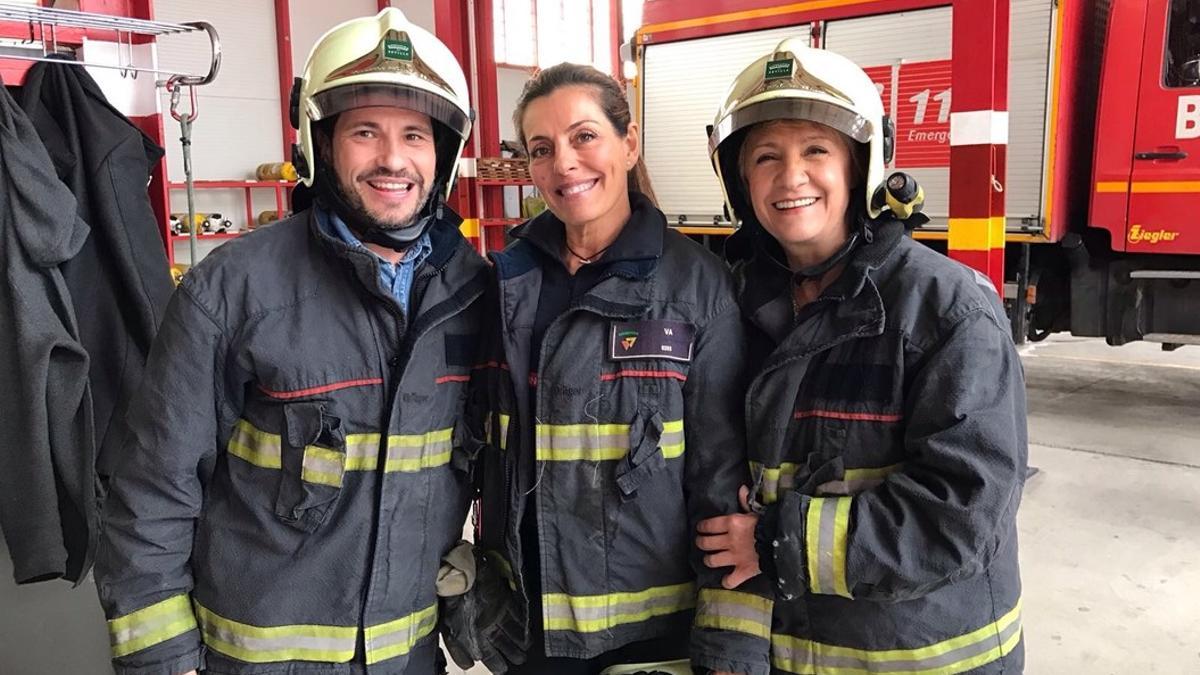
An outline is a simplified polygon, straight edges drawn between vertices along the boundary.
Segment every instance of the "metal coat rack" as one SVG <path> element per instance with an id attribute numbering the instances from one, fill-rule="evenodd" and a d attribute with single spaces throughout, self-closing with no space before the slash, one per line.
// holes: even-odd
<path id="1" fill-rule="evenodd" d="M 41 55 L 2 54 L 0 58 L 26 61 L 47 62 L 120 70 L 122 77 L 134 77 L 143 72 L 165 77 L 156 81 L 156 86 L 165 88 L 171 95 L 170 114 L 180 122 L 188 202 L 191 263 L 196 262 L 196 235 L 193 184 L 190 151 L 191 123 L 197 118 L 197 102 L 194 87 L 210 84 L 217 76 L 221 62 L 220 36 L 211 24 L 202 21 L 176 23 L 34 6 L 0 3 L 0 22 L 10 22 L 29 25 L 29 36 L 25 44 L 41 43 Z M 188 74 L 134 65 L 135 36 L 160 36 L 203 31 L 209 39 L 212 54 L 209 70 L 204 74 Z M 79 60 L 63 60 L 59 54 L 58 32 L 60 28 L 91 29 L 114 33 L 117 38 L 118 64 L 92 63 Z M 178 110 L 182 89 L 187 87 L 190 101 L 190 111 L 185 115 Z"/>

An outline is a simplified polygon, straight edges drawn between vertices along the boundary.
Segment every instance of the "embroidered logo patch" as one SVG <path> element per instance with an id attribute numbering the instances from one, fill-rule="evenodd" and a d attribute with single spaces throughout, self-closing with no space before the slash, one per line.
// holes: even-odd
<path id="1" fill-rule="evenodd" d="M 695 328 L 692 324 L 678 321 L 650 320 L 637 322 L 613 322 L 611 329 L 609 359 L 618 361 L 636 359 L 656 358 L 687 362 L 691 361 Z"/>

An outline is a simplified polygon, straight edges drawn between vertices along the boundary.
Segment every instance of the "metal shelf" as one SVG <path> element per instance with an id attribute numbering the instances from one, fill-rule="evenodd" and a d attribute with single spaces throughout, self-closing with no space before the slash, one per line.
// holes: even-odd
<path id="1" fill-rule="evenodd" d="M 199 29 L 191 24 L 166 22 L 51 8 L 0 3 L 0 20 L 16 21 L 33 25 L 82 28 L 92 28 L 141 35 L 158 35 L 191 32 Z"/>
<path id="2" fill-rule="evenodd" d="M 235 238 L 245 233 L 244 229 L 238 231 L 222 233 L 197 233 L 196 237 L 198 241 L 211 240 L 219 240 Z M 186 241 L 190 238 L 190 234 L 172 234 L 170 238 L 174 241 Z"/>
<path id="3" fill-rule="evenodd" d="M 134 74 L 144 72 L 166 76 L 160 85 L 198 86 L 210 83 L 218 75 L 221 59 L 220 39 L 214 27 L 206 22 L 192 22 L 176 23 L 87 12 L 6 3 L 0 2 L 0 21 L 28 26 L 28 43 L 41 42 L 41 56 L 30 56 L 7 53 L 0 56 L 4 60 L 63 63 L 118 70 Z M 208 72 L 202 75 L 186 74 L 133 65 L 133 48 L 136 36 L 155 37 L 199 31 L 205 32 L 209 38 L 212 55 Z M 89 29 L 116 35 L 120 63 L 116 65 L 65 60 L 59 52 L 61 47 L 77 45 Z M 64 42 L 60 43 L 60 27 L 63 31 Z M 2 32 L 7 36 L 13 31 L 7 29 Z"/>
<path id="4" fill-rule="evenodd" d="M 235 189 L 276 188 L 290 189 L 295 187 L 296 183 L 289 181 L 230 180 L 194 180 L 194 188 L 221 189 Z M 167 186 L 171 189 L 186 189 L 186 182 L 169 182 Z"/>

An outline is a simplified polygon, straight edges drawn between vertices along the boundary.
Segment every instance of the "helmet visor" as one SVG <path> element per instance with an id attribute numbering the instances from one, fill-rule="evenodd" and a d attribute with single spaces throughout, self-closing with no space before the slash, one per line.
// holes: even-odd
<path id="1" fill-rule="evenodd" d="M 425 114 L 444 125 L 464 140 L 470 132 L 471 120 L 463 111 L 444 97 L 422 90 L 390 84 L 374 83 L 362 83 L 342 86 L 319 92 L 310 99 L 309 114 L 312 121 L 319 121 L 352 109 L 376 106 L 387 106 L 404 108 Z"/>
<path id="2" fill-rule="evenodd" d="M 869 120 L 841 106 L 811 98 L 781 97 L 764 101 L 735 110 L 719 122 L 714 128 L 709 140 L 710 153 L 714 151 L 724 141 L 737 132 L 762 122 L 778 120 L 801 120 L 824 124 L 848 136 L 859 143 L 869 143 L 874 132 Z"/>

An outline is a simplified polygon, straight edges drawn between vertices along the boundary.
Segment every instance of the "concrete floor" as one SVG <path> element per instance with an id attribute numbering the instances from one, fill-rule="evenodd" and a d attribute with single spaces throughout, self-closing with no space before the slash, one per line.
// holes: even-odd
<path id="1" fill-rule="evenodd" d="M 1170 675 L 1200 673 L 1200 347 L 1163 354 L 1156 345 L 1134 344 L 1114 349 L 1094 340 L 1059 337 L 1024 348 L 1030 414 L 1031 463 L 1041 470 L 1028 483 L 1019 519 L 1024 583 L 1024 621 L 1029 675 L 1161 673 Z M 64 583 L 14 588 L 6 553 L 0 545 L 0 675 L 108 674 L 104 623 L 90 581 L 72 592 Z"/>
<path id="2" fill-rule="evenodd" d="M 1029 481 L 1019 516 L 1028 662 L 1028 674 L 1200 673 L 1200 349 L 1188 348 L 1169 354 L 1148 343 L 1113 348 L 1094 341 L 1060 337 L 1024 349 L 1029 402 L 1030 462 L 1041 470 Z"/>

